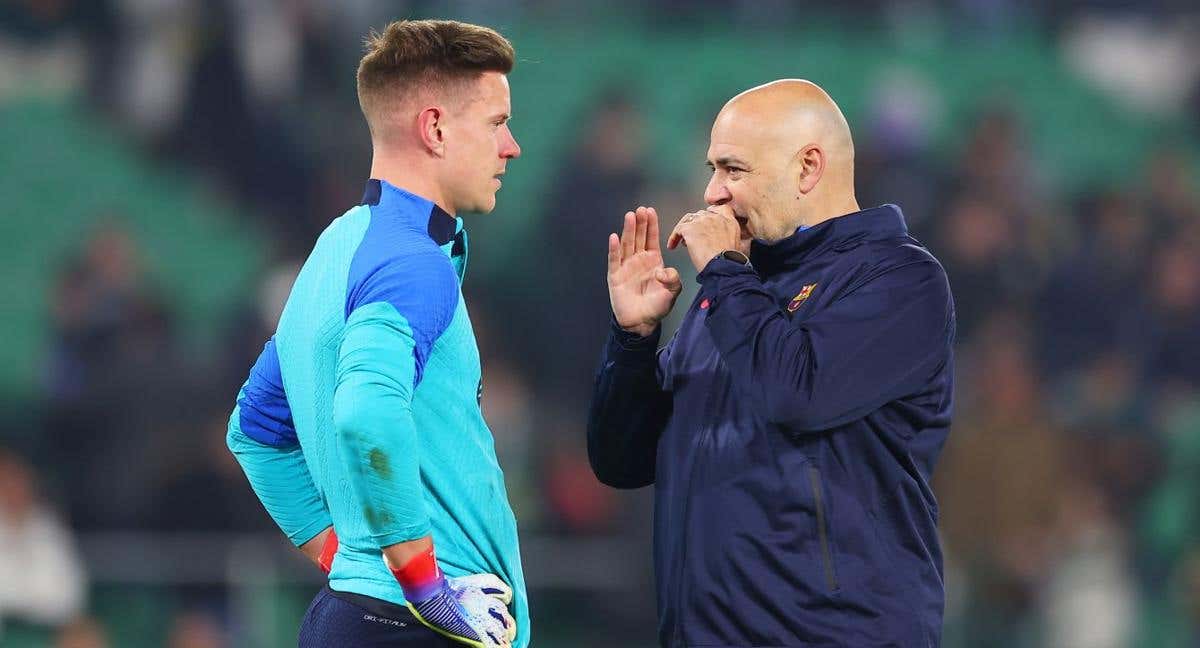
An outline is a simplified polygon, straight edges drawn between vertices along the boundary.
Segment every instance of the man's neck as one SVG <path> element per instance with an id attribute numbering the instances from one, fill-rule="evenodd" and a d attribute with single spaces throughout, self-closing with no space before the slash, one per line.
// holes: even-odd
<path id="1" fill-rule="evenodd" d="M 827 206 L 814 210 L 813 215 L 804 216 L 803 222 L 798 224 L 797 229 L 811 227 L 832 219 L 838 217 L 853 213 L 861 210 L 855 196 L 851 195 L 842 197 L 838 200 L 829 202 Z"/>
<path id="2" fill-rule="evenodd" d="M 377 151 L 372 160 L 370 178 L 382 180 L 398 188 L 431 201 L 452 216 L 456 215 L 454 207 L 446 203 L 442 190 L 433 178 L 433 174 L 423 169 L 423 164 L 406 160 L 401 157 L 380 155 Z"/>

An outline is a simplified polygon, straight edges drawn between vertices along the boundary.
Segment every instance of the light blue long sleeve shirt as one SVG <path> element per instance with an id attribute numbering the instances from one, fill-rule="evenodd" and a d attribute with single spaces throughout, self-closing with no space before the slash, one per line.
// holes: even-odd
<path id="1" fill-rule="evenodd" d="M 229 424 L 227 439 L 264 506 L 297 547 L 332 523 L 341 541 L 329 578 L 331 588 L 404 604 L 403 592 L 383 562 L 380 548 L 432 534 L 441 567 L 448 576 L 493 572 L 515 590 L 511 609 L 520 629 L 515 646 L 529 645 L 529 614 L 516 528 L 490 432 L 480 410 L 481 370 L 477 346 L 460 287 L 468 252 L 462 224 L 429 201 L 381 181 L 371 179 L 363 203 L 336 220 L 322 234 L 296 280 L 274 337 L 268 342 L 241 391 Z"/>

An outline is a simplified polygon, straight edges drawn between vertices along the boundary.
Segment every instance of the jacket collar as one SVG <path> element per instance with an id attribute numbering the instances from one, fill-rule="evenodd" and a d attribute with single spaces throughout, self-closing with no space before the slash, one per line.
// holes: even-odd
<path id="1" fill-rule="evenodd" d="M 395 213 L 407 219 L 413 226 L 424 229 L 435 243 L 442 246 L 456 239 L 456 235 L 462 230 L 462 220 L 450 215 L 430 200 L 404 190 L 383 180 L 368 179 L 361 204 L 377 207 L 389 213 Z"/>
<path id="2" fill-rule="evenodd" d="M 765 275 L 771 275 L 798 265 L 818 253 L 832 248 L 849 247 L 864 241 L 888 239 L 907 235 L 908 230 L 902 213 L 898 205 L 887 204 L 867 209 L 833 218 L 811 227 L 799 230 L 789 237 L 772 244 L 752 242 L 750 257 L 755 267 Z"/>

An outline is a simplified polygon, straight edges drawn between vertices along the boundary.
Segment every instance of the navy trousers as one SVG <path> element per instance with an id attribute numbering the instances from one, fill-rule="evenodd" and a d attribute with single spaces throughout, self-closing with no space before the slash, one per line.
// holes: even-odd
<path id="1" fill-rule="evenodd" d="M 438 634 L 417 621 L 408 608 L 365 596 L 337 591 L 324 587 L 316 596 L 306 612 L 299 634 L 299 648 L 368 648 L 397 646 L 418 648 L 461 648 L 461 645 Z"/>

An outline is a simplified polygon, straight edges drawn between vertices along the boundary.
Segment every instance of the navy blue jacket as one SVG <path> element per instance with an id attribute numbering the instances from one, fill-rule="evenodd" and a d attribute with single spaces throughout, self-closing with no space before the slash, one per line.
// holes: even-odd
<path id="1" fill-rule="evenodd" d="M 698 278 L 702 287 L 674 338 L 657 353 L 658 333 L 642 338 L 613 327 L 597 379 L 588 427 L 589 457 L 599 480 L 621 489 L 656 484 L 654 551 L 661 644 L 666 647 L 785 646 L 939 646 L 944 595 L 935 498 L 928 483 L 951 421 L 954 308 L 946 276 L 938 261 L 908 233 L 900 209 L 887 205 L 831 219 L 771 246 L 753 244 L 752 268 L 722 258 L 709 263 Z"/>

